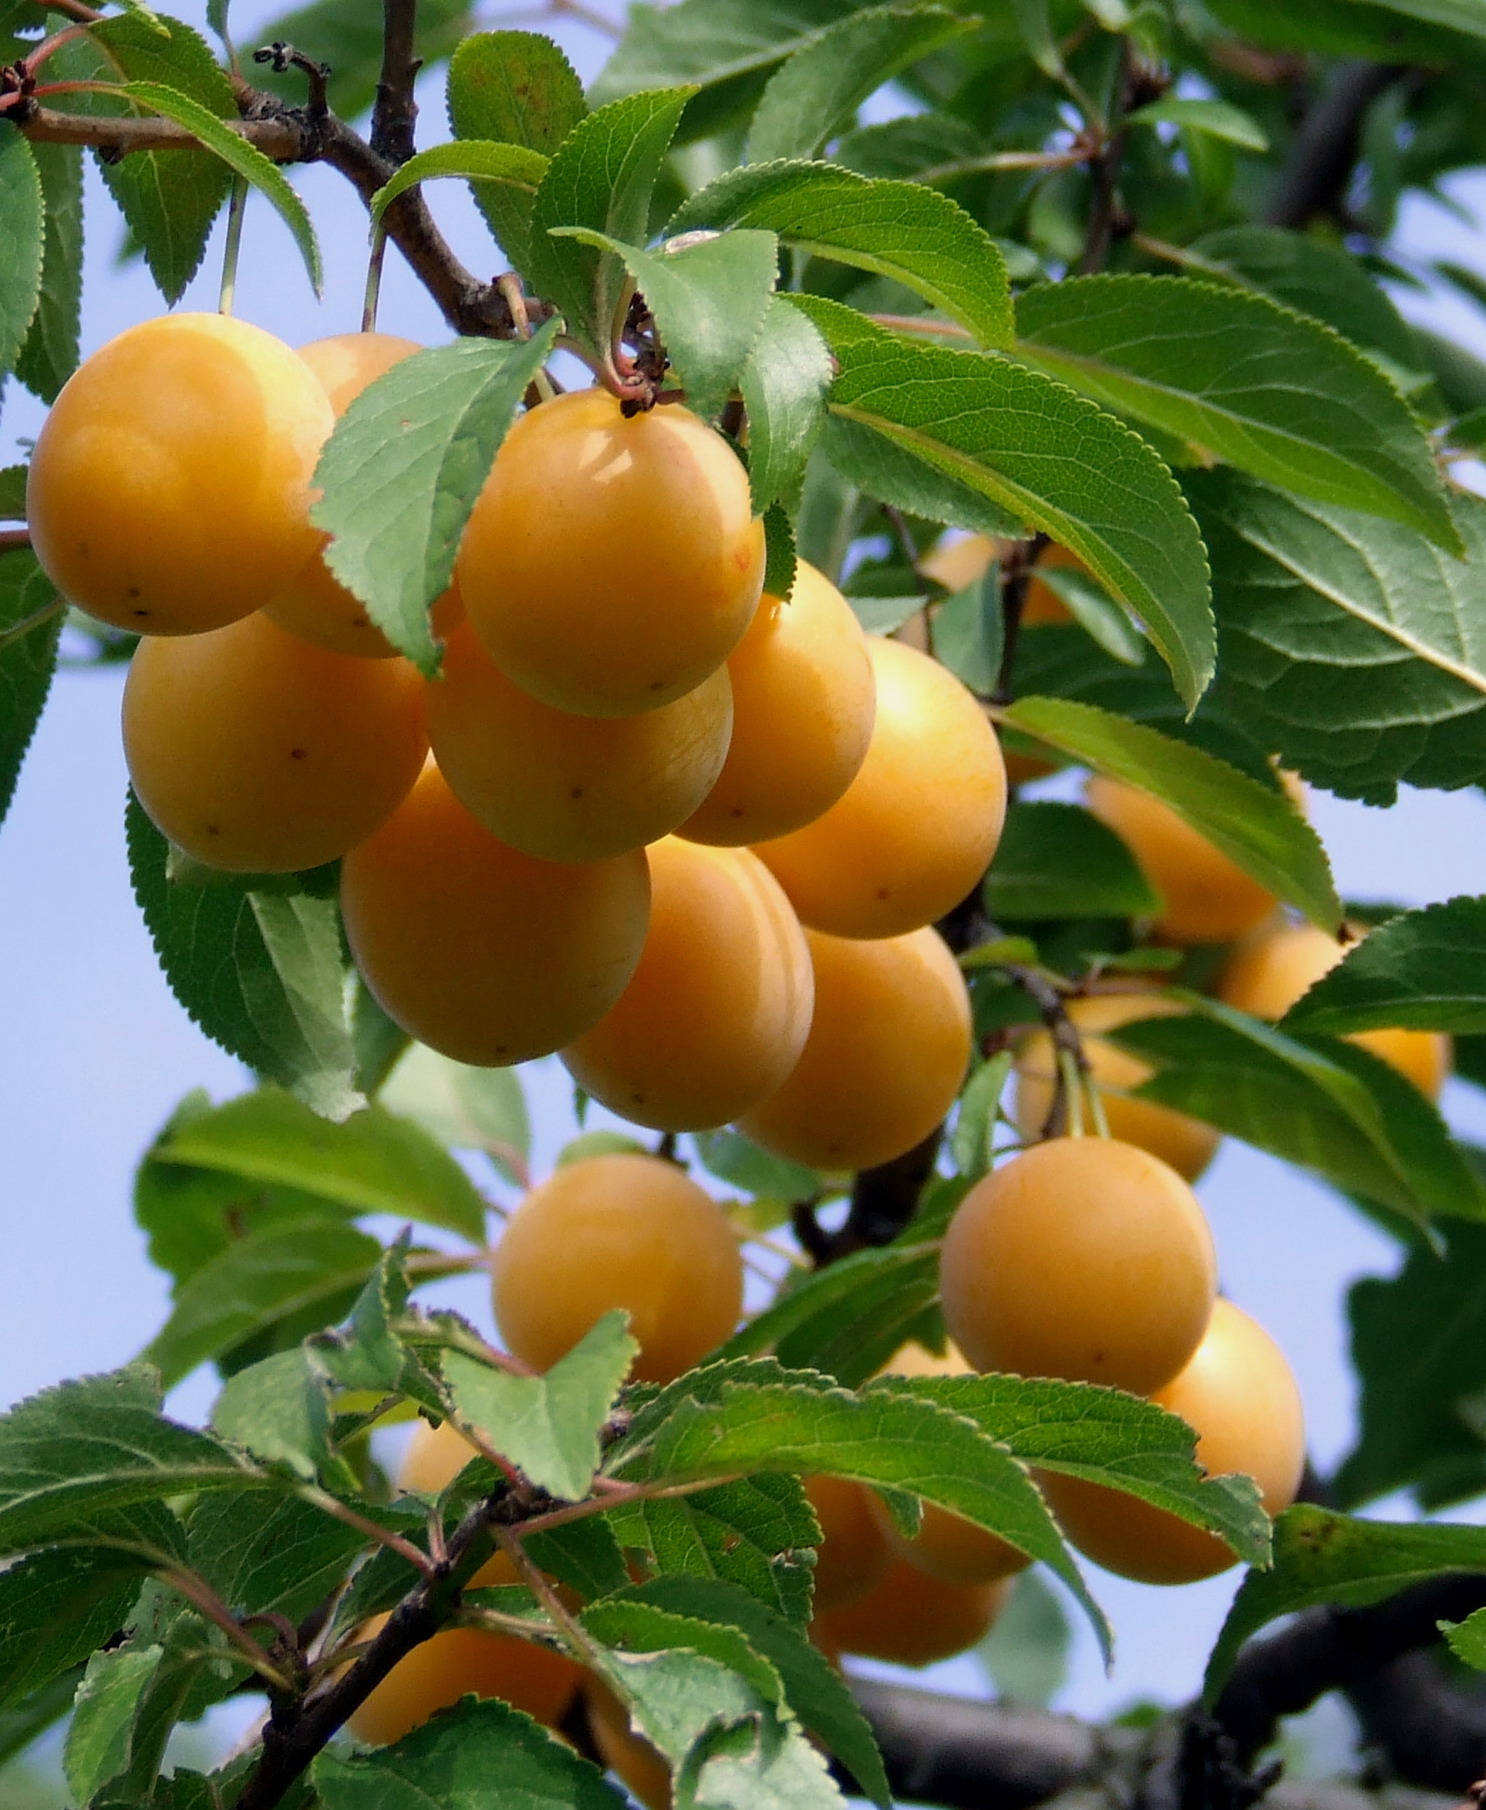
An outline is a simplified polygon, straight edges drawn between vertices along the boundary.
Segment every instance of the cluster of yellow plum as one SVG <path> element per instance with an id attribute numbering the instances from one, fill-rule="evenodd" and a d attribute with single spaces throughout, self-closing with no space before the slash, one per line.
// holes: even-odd
<path id="1" fill-rule="evenodd" d="M 805 563 L 786 597 L 762 595 L 766 548 L 743 466 L 723 436 L 679 405 L 631 415 L 604 389 L 555 396 L 514 421 L 462 532 L 450 588 L 432 609 L 443 671 L 427 683 L 392 648 L 326 564 L 327 538 L 309 522 L 316 459 L 338 415 L 415 345 L 377 333 L 338 336 L 294 351 L 256 327 L 221 316 L 174 315 L 127 330 L 85 363 L 60 395 L 36 446 L 27 507 L 37 557 L 64 595 L 107 622 L 143 633 L 124 692 L 124 743 L 136 796 L 169 841 L 207 867 L 248 874 L 294 871 L 339 859 L 346 936 L 367 985 L 399 1026 L 464 1063 L 504 1066 L 559 1050 L 584 1089 L 636 1123 L 672 1132 L 739 1122 L 771 1150 L 835 1170 L 884 1161 L 928 1133 L 951 1105 L 969 1059 L 969 1005 L 956 965 L 929 925 L 973 889 L 994 851 L 1005 808 L 1005 767 L 980 707 L 951 673 L 914 648 L 865 636 L 837 587 Z"/>

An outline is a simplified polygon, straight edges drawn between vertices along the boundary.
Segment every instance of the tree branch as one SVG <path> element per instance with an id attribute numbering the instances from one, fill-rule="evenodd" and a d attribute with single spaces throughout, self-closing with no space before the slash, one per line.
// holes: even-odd
<path id="1" fill-rule="evenodd" d="M 1297 132 L 1265 217 L 1270 225 L 1298 230 L 1319 214 L 1339 216 L 1358 153 L 1363 120 L 1370 105 L 1407 71 L 1405 65 L 1350 62 L 1339 65 L 1330 84 L 1309 109 Z"/>
<path id="2" fill-rule="evenodd" d="M 414 127 L 418 111 L 413 90 L 421 62 L 415 54 L 416 0 L 383 0 L 383 57 L 371 122 L 370 144 L 374 151 L 396 167 L 412 157 L 415 149 Z"/>
<path id="3" fill-rule="evenodd" d="M 36 142 L 85 145 L 121 156 L 136 151 L 189 150 L 201 148 L 198 139 L 175 122 L 161 117 L 91 116 L 59 112 L 34 103 L 22 103 L 8 114 L 27 139 Z M 223 121 L 224 126 L 279 163 L 303 158 L 303 134 L 285 119 L 266 118 L 244 121 Z"/>

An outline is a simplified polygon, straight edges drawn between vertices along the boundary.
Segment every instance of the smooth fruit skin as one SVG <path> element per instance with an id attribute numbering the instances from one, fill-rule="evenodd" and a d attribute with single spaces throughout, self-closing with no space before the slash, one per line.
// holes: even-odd
<path id="1" fill-rule="evenodd" d="M 479 1454 L 451 1421 L 444 1421 L 437 1428 L 420 1419 L 396 1475 L 399 1489 L 426 1494 L 438 1494 Z"/>
<path id="2" fill-rule="evenodd" d="M 500 1697 L 549 1727 L 561 1718 L 581 1681 L 582 1671 L 569 1657 L 531 1641 L 471 1628 L 452 1628 L 439 1632 L 407 1654 L 349 1718 L 349 1727 L 361 1740 L 380 1745 L 394 1742 L 471 1691 L 480 1698 Z M 471 1579 L 471 1588 L 491 1588 L 518 1582 L 512 1561 L 499 1553 Z M 372 1639 L 389 1618 L 384 1614 L 374 1617 L 358 1632 L 361 1639 Z"/>
<path id="3" fill-rule="evenodd" d="M 553 707 L 578 714 L 618 716 L 655 708 L 690 691 L 724 662 L 749 625 L 761 593 L 764 565 L 763 524 L 752 516 L 747 475 L 722 435 L 680 406 L 665 406 L 625 419 L 617 399 L 601 388 L 569 393 L 528 411 L 511 429 L 469 518 L 457 556 L 456 577 L 471 622 L 488 653 L 516 683 Z"/>
<path id="4" fill-rule="evenodd" d="M 388 658 L 397 652 L 370 620 L 364 604 L 332 576 L 323 558 L 330 536 L 318 533 L 316 554 L 264 603 L 265 613 L 283 628 L 329 650 L 362 657 Z M 364 389 L 409 355 L 422 349 L 414 340 L 369 331 L 332 336 L 299 347 L 297 356 L 321 383 L 337 420 Z M 460 618 L 462 608 L 455 593 L 448 589 L 433 605 L 432 620 L 436 632 L 444 636 Z"/>
<path id="5" fill-rule="evenodd" d="M 999 842 L 1006 807 L 1006 774 L 998 743 L 979 703 L 963 684 L 933 659 L 900 642 L 869 636 L 868 646 L 876 680 L 876 712 L 872 738 L 862 766 L 842 797 L 813 823 L 785 837 L 760 843 L 756 851 L 776 875 L 805 925 L 832 935 L 865 938 L 895 937 L 934 922 L 962 900 L 979 882 Z"/>
<path id="6" fill-rule="evenodd" d="M 1210 1476 L 1243 1473 L 1256 1479 L 1265 1512 L 1274 1517 L 1295 1500 L 1305 1463 L 1305 1430 L 1300 1392 L 1282 1350 L 1261 1326 L 1226 1299 L 1217 1300 L 1205 1339 L 1184 1369 L 1151 1399 L 1189 1423 L 1198 1434 L 1196 1460 Z M 1142 1582 L 1168 1584 L 1190 1583 L 1228 1569 L 1237 1559 L 1228 1544 L 1174 1515 L 1107 1487 L 1046 1472 L 1038 1477 L 1052 1510 L 1077 1548 L 1103 1568 Z"/>
<path id="7" fill-rule="evenodd" d="M 386 820 L 413 786 L 427 753 L 420 681 L 406 661 L 367 663 L 310 646 L 257 614 L 201 635 L 144 639 L 131 661 L 123 698 L 123 741 L 131 781 L 143 807 L 164 835 L 199 861 L 238 872 L 288 872 L 314 867 L 343 855 Z"/>
<path id="8" fill-rule="evenodd" d="M 596 860 L 637 848 L 669 834 L 706 796 L 726 760 L 733 723 L 732 688 L 726 667 L 719 669 L 686 695 L 655 710 L 624 718 L 583 717 L 555 709 L 516 686 L 486 655 L 468 622 L 449 636 L 440 676 L 426 690 L 430 739 L 442 772 L 461 802 L 494 834 L 532 856 L 555 861 Z"/>
<path id="9" fill-rule="evenodd" d="M 627 986 L 643 947 L 649 900 L 648 869 L 643 851 L 585 865 L 536 861 L 493 838 L 459 805 L 430 759 L 404 803 L 375 834 L 348 854 L 342 866 L 341 903 L 350 948 L 367 984 L 389 1015 L 408 1032 L 456 1061 L 500 1067 L 552 1053 L 601 1018 Z"/>
<path id="10" fill-rule="evenodd" d="M 874 1496 L 865 1486 L 853 1480 L 824 1473 L 803 1478 L 805 1490 L 822 1532 L 813 1577 L 815 1610 L 819 1615 L 865 1595 L 886 1575 L 892 1554 L 874 1506 Z"/>
<path id="11" fill-rule="evenodd" d="M 919 1534 L 910 1539 L 901 1533 L 880 1499 L 870 1495 L 868 1505 L 890 1550 L 937 1579 L 953 1583 L 986 1584 L 1016 1575 L 1031 1563 L 1029 1556 L 995 1534 L 932 1502 L 923 1502 Z M 943 1355 L 934 1355 L 912 1340 L 900 1348 L 878 1374 L 914 1377 L 958 1376 L 976 1373 L 952 1340 Z"/>
<path id="12" fill-rule="evenodd" d="M 941 1294 L 947 1331 L 978 1370 L 1100 1383 L 1147 1395 L 1170 1381 L 1194 1353 L 1206 1329 L 1216 1292 L 1216 1260 L 1209 1226 L 1189 1186 L 1159 1158 L 1112 1138 L 1055 1138 L 1020 1152 L 982 1178 L 963 1199 L 944 1237 L 941 1259 Z"/>
<path id="13" fill-rule="evenodd" d="M 645 945 L 632 981 L 605 1017 L 561 1053 L 566 1068 L 587 1092 L 634 1123 L 665 1131 L 699 1130 L 724 1125 L 776 1091 L 794 1069 L 810 1027 L 815 984 L 803 933 L 771 875 L 748 850 L 712 849 L 670 837 L 650 848 L 651 914 Z"/>
<path id="14" fill-rule="evenodd" d="M 633 1377 L 652 1382 L 668 1382 L 694 1365 L 733 1331 L 742 1305 L 742 1265 L 737 1242 L 722 1209 L 675 1164 L 640 1154 L 610 1154 L 580 1160 L 560 1169 L 527 1195 L 506 1225 L 492 1260 L 495 1317 L 512 1354 L 544 1371 L 575 1345 L 605 1313 L 622 1307 L 630 1314 L 630 1331 L 640 1346 Z"/>
<path id="15" fill-rule="evenodd" d="M 827 1171 L 861 1169 L 885 1162 L 913 1147 L 944 1119 L 963 1082 L 971 1051 L 971 1008 L 963 976 L 944 941 L 930 928 L 872 942 L 806 933 L 815 981 L 815 1001 L 810 1030 L 797 1064 L 778 1091 L 736 1121 L 740 1130 L 772 1153 Z"/>
<path id="16" fill-rule="evenodd" d="M 1257 1017 L 1274 1020 L 1283 1016 L 1320 978 L 1344 958 L 1350 945 L 1342 944 L 1314 925 L 1286 923 L 1259 931 L 1235 950 L 1220 978 L 1216 993 L 1223 1001 Z M 1386 1061 L 1430 1099 L 1437 1099 L 1452 1064 L 1452 1044 L 1448 1035 L 1400 1028 L 1382 1028 L 1350 1034 L 1347 1039 Z"/>
<path id="17" fill-rule="evenodd" d="M 673 1800 L 671 1770 L 665 1759 L 648 1741 L 633 1731 L 628 1711 L 617 1696 L 592 1672 L 583 1681 L 583 1695 L 587 1711 L 589 1731 L 604 1767 L 615 1774 L 635 1798 L 649 1810 L 669 1810 Z"/>
<path id="18" fill-rule="evenodd" d="M 1066 1012 L 1080 1035 L 1092 1082 L 1098 1091 L 1110 1135 L 1161 1158 L 1190 1184 L 1209 1166 L 1222 1134 L 1204 1122 L 1157 1103 L 1125 1096 L 1151 1076 L 1151 1067 L 1098 1033 L 1148 1018 L 1178 1015 L 1184 1010 L 1178 1002 L 1155 991 L 1099 994 L 1066 1001 Z M 1017 1047 L 1014 1119 L 1023 1139 L 1029 1143 L 1040 1137 L 1052 1105 L 1057 1074 L 1055 1049 L 1049 1032 L 1038 1029 Z"/>
<path id="19" fill-rule="evenodd" d="M 321 386 L 285 343 L 247 322 L 216 314 L 166 315 L 127 329 L 87 360 L 64 386 L 38 436 L 27 487 L 27 516 L 33 550 L 49 578 L 72 603 L 114 627 L 152 635 L 194 634 L 224 626 L 260 607 L 313 556 L 319 538 L 308 517 L 313 469 L 334 417 Z"/>
<path id="20" fill-rule="evenodd" d="M 828 1652 L 841 1652 L 911 1667 L 923 1667 L 954 1656 L 980 1641 L 990 1629 L 1009 1592 L 1009 1581 L 980 1584 L 956 1584 L 932 1577 L 907 1560 L 895 1557 L 878 1583 L 862 1597 L 816 1616 L 811 1635 Z"/>
<path id="21" fill-rule="evenodd" d="M 845 597 L 820 571 L 800 560 L 788 599 L 764 595 L 744 638 L 727 661 L 734 702 L 733 736 L 722 771 L 704 800 L 682 825 L 680 834 L 706 844 L 741 845 L 784 835 L 813 821 L 841 797 L 865 760 L 875 714 L 875 684 L 866 639 Z"/>
<path id="22" fill-rule="evenodd" d="M 1276 906 L 1275 897 L 1164 803 L 1148 793 L 1100 775 L 1090 779 L 1086 792 L 1087 807 L 1124 841 L 1164 904 L 1153 926 L 1158 935 L 1179 945 L 1230 941 L 1256 928 Z"/>

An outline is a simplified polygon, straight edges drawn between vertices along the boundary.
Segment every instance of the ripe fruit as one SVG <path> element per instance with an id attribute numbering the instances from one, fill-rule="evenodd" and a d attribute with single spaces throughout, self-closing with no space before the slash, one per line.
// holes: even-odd
<path id="1" fill-rule="evenodd" d="M 1265 1512 L 1276 1516 L 1295 1499 L 1304 1466 L 1305 1437 L 1300 1394 L 1284 1354 L 1261 1326 L 1227 1300 L 1217 1300 L 1207 1333 L 1186 1367 L 1151 1399 L 1188 1422 L 1198 1434 L 1196 1459 L 1209 1476 L 1242 1472 L 1256 1478 Z M 1170 1513 L 1109 1488 L 1051 1472 L 1039 1478 L 1051 1507 L 1078 1549 L 1106 1569 L 1146 1583 L 1181 1584 L 1216 1574 L 1237 1561 L 1225 1542 Z"/>
<path id="2" fill-rule="evenodd" d="M 941 1259 L 941 1291 L 947 1331 L 977 1369 L 1109 1384 L 1144 1395 L 1165 1385 L 1191 1357 L 1206 1329 L 1216 1291 L 1216 1263 L 1210 1230 L 1191 1189 L 1167 1164 L 1128 1143 L 1094 1137 L 1053 1139 L 1024 1150 L 985 1176 L 963 1199 L 945 1235 Z"/>
<path id="3" fill-rule="evenodd" d="M 1255 928 L 1274 909 L 1276 897 L 1159 799 L 1140 790 L 1100 775 L 1090 779 L 1085 798 L 1090 810 L 1122 838 L 1163 901 L 1163 911 L 1153 925 L 1157 933 L 1175 944 L 1229 941 Z"/>
<path id="4" fill-rule="evenodd" d="M 452 1421 L 444 1421 L 437 1428 L 420 1419 L 403 1458 L 397 1477 L 399 1489 L 427 1494 L 439 1494 L 477 1454 L 476 1450 L 464 1437 Z"/>
<path id="5" fill-rule="evenodd" d="M 490 655 L 517 684 L 556 708 L 579 714 L 617 716 L 655 708 L 685 694 L 720 666 L 747 629 L 761 592 L 764 563 L 763 524 L 752 517 L 747 475 L 722 436 L 681 406 L 662 407 L 626 419 L 617 398 L 598 388 L 565 394 L 517 419 L 467 522 L 455 571 L 470 621 Z"/>
<path id="6" fill-rule="evenodd" d="M 331 575 L 322 553 L 330 537 L 322 533 L 317 536 L 318 551 L 264 604 L 265 613 L 282 627 L 319 646 L 348 655 L 386 658 L 396 651 L 371 621 L 362 602 Z M 400 361 L 421 348 L 414 341 L 380 332 L 340 334 L 299 347 L 298 357 L 319 380 L 337 420 L 361 392 Z M 433 624 L 440 636 L 448 633 L 462 613 L 456 595 L 450 589 L 433 605 Z"/>
<path id="7" fill-rule="evenodd" d="M 47 576 L 70 601 L 114 627 L 157 635 L 193 634 L 227 625 L 261 606 L 314 555 L 318 534 L 308 520 L 312 472 L 334 417 L 320 384 L 287 345 L 258 327 L 217 313 L 161 316 L 124 331 L 86 361 L 64 386 L 38 436 L 26 492 L 31 544 Z"/>
<path id="8" fill-rule="evenodd" d="M 980 1584 L 955 1584 L 933 1577 L 905 1559 L 894 1557 L 881 1580 L 868 1593 L 844 1605 L 815 1616 L 811 1635 L 829 1652 L 834 1650 L 906 1666 L 921 1667 L 949 1658 L 980 1641 L 989 1630 L 1009 1591 L 1009 1581 Z"/>
<path id="9" fill-rule="evenodd" d="M 636 1153 L 585 1158 L 558 1170 L 527 1195 L 505 1226 L 492 1263 L 495 1316 L 511 1352 L 537 1369 L 546 1369 L 574 1346 L 606 1311 L 628 1309 L 631 1333 L 641 1346 L 632 1375 L 645 1381 L 666 1382 L 690 1368 L 733 1331 L 742 1305 L 742 1266 L 737 1243 L 722 1209 L 676 1165 Z"/>
<path id="10" fill-rule="evenodd" d="M 956 1097 L 970 1058 L 971 1026 L 968 992 L 955 960 L 937 932 L 927 928 L 886 940 L 857 940 L 806 933 L 815 978 L 813 1015 L 800 1058 L 778 1091 L 738 1119 L 740 1130 L 773 1153 L 823 1170 L 853 1170 L 876 1165 L 908 1150 L 937 1127 Z"/>
<path id="11" fill-rule="evenodd" d="M 761 844 L 756 851 L 776 875 L 805 924 L 833 935 L 867 938 L 893 937 L 927 925 L 959 903 L 980 880 L 999 840 L 1006 804 L 1006 773 L 996 738 L 977 700 L 961 682 L 931 658 L 899 642 L 872 637 L 867 641 L 878 687 L 875 723 L 865 762 L 839 801 L 803 830 Z"/>
<path id="12" fill-rule="evenodd" d="M 494 834 L 530 855 L 553 861 L 589 861 L 635 849 L 672 831 L 706 795 L 726 759 L 734 714 L 728 672 L 721 668 L 680 699 L 633 717 L 582 717 L 552 708 L 515 685 L 485 654 L 468 622 L 448 638 L 441 676 L 426 687 L 429 731 L 436 758 L 452 790 L 470 812 Z"/>
<path id="13" fill-rule="evenodd" d="M 831 1610 L 866 1594 L 886 1574 L 890 1561 L 890 1550 L 874 1507 L 874 1498 L 868 1489 L 854 1480 L 823 1473 L 804 1478 L 805 1491 L 821 1529 L 814 1573 L 814 1606 L 817 1614 Z"/>
<path id="14" fill-rule="evenodd" d="M 457 803 L 431 759 L 403 804 L 376 833 L 349 853 L 342 866 L 341 902 L 350 948 L 367 984 L 389 1015 L 408 1032 L 459 1062 L 499 1066 L 550 1053 L 594 1024 L 623 992 L 639 960 L 648 916 L 649 875 L 643 851 L 580 866 L 533 860 L 493 838 Z"/>
<path id="15" fill-rule="evenodd" d="M 145 639 L 131 661 L 123 699 L 123 739 L 131 779 L 143 807 L 164 834 L 193 857 L 214 867 L 240 872 L 284 872 L 310 868 L 339 857 L 383 823 L 413 786 L 427 751 L 419 677 L 406 661 L 365 663 L 308 645 L 258 614 L 201 635 Z"/>
<path id="16" fill-rule="evenodd" d="M 464 1694 L 502 1698 L 548 1726 L 559 1720 L 571 1701 L 582 1675 L 576 1663 L 565 1655 L 531 1641 L 474 1628 L 446 1628 L 412 1650 L 392 1670 L 349 1718 L 350 1729 L 362 1740 L 380 1745 L 397 1741 L 436 1712 L 457 1702 Z M 500 1552 L 472 1578 L 470 1588 L 491 1588 L 518 1582 L 513 1562 Z M 388 1618 L 378 1614 L 360 1630 L 360 1639 L 373 1639 Z"/>
<path id="17" fill-rule="evenodd" d="M 1217 992 L 1223 1001 L 1257 1017 L 1273 1020 L 1281 1017 L 1326 973 L 1345 957 L 1348 949 L 1313 924 L 1283 924 L 1262 930 L 1235 950 L 1220 979 Z M 1451 1039 L 1437 1032 L 1384 1028 L 1354 1033 L 1347 1038 L 1392 1065 L 1430 1099 L 1437 1098 L 1451 1066 Z"/>
<path id="18" fill-rule="evenodd" d="M 650 848 L 651 904 L 649 927 L 637 970 L 620 999 L 600 1021 L 561 1052 L 564 1063 L 582 1087 L 614 1111 L 641 1125 L 672 1131 L 707 1129 L 727 1123 L 779 1089 L 795 1065 L 810 1027 L 814 985 L 804 936 L 777 884 L 756 857 L 744 849 L 713 849 L 670 837 Z"/>
<path id="19" fill-rule="evenodd" d="M 1178 1015 L 1182 1005 L 1157 991 L 1098 994 L 1066 1001 L 1066 1012 L 1080 1035 L 1092 1082 L 1098 1091 L 1110 1135 L 1159 1157 L 1190 1183 L 1206 1169 L 1220 1141 L 1220 1132 L 1203 1122 L 1155 1102 L 1124 1097 L 1152 1074 L 1148 1064 L 1097 1034 L 1145 1018 Z M 1016 1058 L 1015 1121 L 1024 1141 L 1038 1139 L 1051 1109 L 1057 1072 L 1055 1047 L 1048 1031 L 1038 1029 L 1019 1045 Z"/>
<path id="20" fill-rule="evenodd" d="M 1012 1576 L 1031 1563 L 1027 1555 L 993 1533 L 936 1504 L 924 1501 L 919 1533 L 911 1539 L 902 1534 L 878 1498 L 869 1497 L 869 1506 L 891 1551 L 944 1582 L 984 1584 Z M 913 1340 L 903 1345 L 879 1374 L 914 1377 L 967 1375 L 976 1373 L 951 1340 L 943 1356 L 936 1356 Z"/>
<path id="21" fill-rule="evenodd" d="M 670 1810 L 672 1799 L 671 1767 L 649 1742 L 633 1731 L 628 1711 L 617 1696 L 597 1676 L 590 1672 L 582 1682 L 590 1734 L 604 1766 L 614 1773 L 647 1810 Z"/>
<path id="22" fill-rule="evenodd" d="M 681 826 L 681 834 L 704 843 L 739 845 L 782 835 L 814 821 L 843 794 L 865 759 L 875 713 L 875 685 L 865 637 L 846 599 L 825 576 L 801 560 L 788 599 L 763 596 L 745 637 L 726 662 L 733 688 L 734 732 L 721 773 L 702 803 Z"/>

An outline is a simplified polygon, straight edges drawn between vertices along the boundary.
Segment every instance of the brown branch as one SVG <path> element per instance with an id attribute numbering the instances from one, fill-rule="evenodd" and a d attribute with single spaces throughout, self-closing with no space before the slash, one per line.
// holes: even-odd
<path id="1" fill-rule="evenodd" d="M 1306 113 L 1294 140 L 1265 216 L 1269 225 L 1298 229 L 1318 215 L 1342 215 L 1346 190 L 1359 154 L 1362 125 L 1369 106 L 1406 72 L 1405 66 L 1362 62 L 1341 63 L 1328 86 Z"/>
<path id="2" fill-rule="evenodd" d="M 83 145 L 122 156 L 135 151 L 190 150 L 201 148 L 198 139 L 175 122 L 161 117 L 91 116 L 59 112 L 34 103 L 23 102 L 7 115 L 27 139 L 36 142 Z M 295 161 L 303 155 L 302 133 L 286 120 L 266 118 L 246 121 L 223 121 L 224 126 L 278 162 Z"/>
<path id="3" fill-rule="evenodd" d="M 1002 655 L 992 702 L 1002 706 L 1012 702 L 1012 679 L 1026 591 L 1032 579 L 1035 563 L 1050 542 L 1050 535 L 1039 533 L 1028 541 L 1015 543 L 1003 561 L 1001 569 L 1001 599 L 1003 630 Z"/>
<path id="4" fill-rule="evenodd" d="M 414 87 L 421 62 L 415 54 L 416 0 L 383 0 L 383 56 L 371 121 L 370 143 L 373 150 L 396 167 L 409 160 L 415 152 L 414 128 L 417 114 Z"/>

